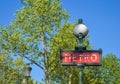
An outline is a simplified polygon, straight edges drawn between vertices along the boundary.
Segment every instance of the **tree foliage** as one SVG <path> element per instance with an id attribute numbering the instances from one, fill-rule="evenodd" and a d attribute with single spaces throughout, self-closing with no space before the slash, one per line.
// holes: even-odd
<path id="1" fill-rule="evenodd" d="M 78 84 L 78 68 L 76 67 L 68 66 L 70 67 L 62 66 L 60 64 L 60 50 L 61 48 L 67 50 L 74 50 L 75 46 L 77 46 L 77 43 L 75 37 L 72 32 L 73 29 L 75 24 L 68 23 L 64 22 L 67 20 L 68 16 L 67 12 L 63 9 L 60 3 L 60 0 L 21 0 L 23 4 L 22 8 L 16 12 L 14 21 L 13 21 L 5 28 L 0 27 L 0 50 L 1 48 L 0 55 L 0 73 L 0 83 L 7 84 L 14 84 L 20 81 L 15 81 L 17 80 L 21 80 L 22 78 L 22 70 L 24 65 L 25 65 L 21 58 L 25 58 L 33 63 L 39 67 L 45 74 L 45 83 L 48 84 L 52 83 L 69 84 Z M 120 60 L 116 56 L 112 54 L 108 54 L 102 58 L 102 66 L 97 67 L 93 66 L 86 66 L 84 70 L 84 83 L 87 84 L 119 84 L 120 82 Z M 92 49 L 91 44 L 89 44 L 88 40 L 89 36 L 87 36 L 84 40 L 83 46 L 86 46 L 88 50 Z M 17 56 L 18 58 L 13 59 L 12 56 Z M 31 79 L 30 78 L 29 83 L 33 83 Z"/>
<path id="2" fill-rule="evenodd" d="M 22 60 L 21 58 L 17 57 L 16 59 L 12 59 L 10 55 L 8 55 L 10 54 L 4 51 L 3 53 L 3 50 L 1 55 L 0 53 L 0 84 L 16 84 L 14 83 L 20 84 L 22 80 L 23 76 L 22 72 L 23 74 L 23 68 L 25 64 Z"/>
<path id="3" fill-rule="evenodd" d="M 18 35 L 19 34 L 18 31 L 11 30 L 11 27 L 6 28 L 6 27 L 1 26 L 0 29 L 0 40 L 1 38 L 0 43 L 0 84 L 21 84 L 24 77 L 23 72 L 24 74 L 24 68 L 26 65 L 22 58 L 23 57 L 18 56 L 20 55 L 15 52 L 15 51 L 18 44 L 17 43 L 20 38 Z M 29 84 L 33 84 L 33 80 L 31 78 L 31 82 L 29 82 Z"/>
<path id="4" fill-rule="evenodd" d="M 55 33 L 59 30 L 63 22 L 67 19 L 68 15 L 65 10 L 63 10 L 59 0 L 21 0 L 23 4 L 23 8 L 16 12 L 15 16 L 15 20 L 11 22 L 11 23 L 6 29 L 2 29 L 2 33 L 1 37 L 2 43 L 2 48 L 6 49 L 7 50 L 14 55 L 20 56 L 25 58 L 35 64 L 44 71 L 45 75 L 45 79 L 46 84 L 49 84 L 49 76 L 51 71 L 48 71 L 48 69 L 51 65 L 51 63 L 49 63 L 50 54 L 49 53 L 51 52 L 49 48 L 50 44 L 50 41 Z"/>

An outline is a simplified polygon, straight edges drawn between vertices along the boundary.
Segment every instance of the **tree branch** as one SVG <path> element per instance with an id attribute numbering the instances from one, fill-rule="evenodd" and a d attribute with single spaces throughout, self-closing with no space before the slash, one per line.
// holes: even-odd
<path id="1" fill-rule="evenodd" d="M 43 70 L 44 70 L 44 67 L 43 67 L 39 64 L 35 62 L 35 61 L 24 55 L 22 56 L 27 59 L 39 67 Z"/>

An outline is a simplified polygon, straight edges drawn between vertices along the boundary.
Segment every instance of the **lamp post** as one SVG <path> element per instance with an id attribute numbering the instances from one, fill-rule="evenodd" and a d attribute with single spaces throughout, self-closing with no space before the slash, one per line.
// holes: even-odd
<path id="1" fill-rule="evenodd" d="M 26 80 L 26 84 L 28 84 L 28 78 L 30 77 L 30 73 L 32 69 L 30 66 L 30 64 L 26 64 L 28 65 L 24 67 L 25 75 Z"/>
<path id="2" fill-rule="evenodd" d="M 60 49 L 60 56 L 61 64 L 64 66 L 77 66 L 79 70 L 79 84 L 83 84 L 83 71 L 85 66 L 101 66 L 102 64 L 101 59 L 102 51 L 101 49 L 97 50 L 86 50 L 86 46 L 83 46 L 83 41 L 86 36 L 87 36 L 88 32 L 88 28 L 87 28 L 85 24 L 84 26 L 82 19 L 79 19 L 78 21 L 78 25 L 74 27 L 76 28 L 73 29 L 73 34 L 74 34 L 78 43 L 78 46 L 75 47 L 75 50 L 66 50 Z"/>
<path id="3" fill-rule="evenodd" d="M 82 19 L 79 19 L 78 21 L 78 25 L 74 27 L 76 28 L 73 29 L 73 33 L 76 37 L 78 44 L 78 45 L 79 46 L 75 47 L 75 51 L 79 51 L 86 50 L 86 49 L 87 48 L 82 46 L 83 42 L 83 40 L 88 33 L 88 29 L 87 28 L 83 23 Z M 77 64 L 77 65 L 79 69 L 79 84 L 83 84 L 83 70 L 85 65 L 83 64 Z"/>

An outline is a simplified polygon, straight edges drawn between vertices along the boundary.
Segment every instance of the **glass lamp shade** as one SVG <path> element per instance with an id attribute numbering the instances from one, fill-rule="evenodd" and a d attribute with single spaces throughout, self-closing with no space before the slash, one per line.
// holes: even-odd
<path id="1" fill-rule="evenodd" d="M 73 34 L 78 37 L 81 33 L 83 38 L 84 37 L 88 34 L 88 27 L 87 29 L 86 25 L 82 24 L 79 24 L 76 26 L 75 27 L 73 30 Z"/>

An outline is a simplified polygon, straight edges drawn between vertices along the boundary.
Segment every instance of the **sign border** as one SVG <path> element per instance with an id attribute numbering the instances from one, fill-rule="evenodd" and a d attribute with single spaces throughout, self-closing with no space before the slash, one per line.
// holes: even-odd
<path id="1" fill-rule="evenodd" d="M 76 50 L 66 50 L 60 49 L 60 62 L 62 66 L 76 66 L 80 64 L 87 66 L 101 66 L 102 64 L 102 49 L 96 50 L 78 50 L 80 51 Z M 62 52 L 99 52 L 100 54 L 100 63 L 63 63 L 62 60 Z"/>

